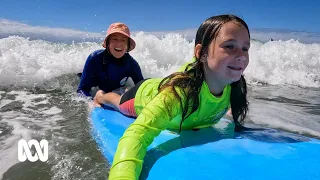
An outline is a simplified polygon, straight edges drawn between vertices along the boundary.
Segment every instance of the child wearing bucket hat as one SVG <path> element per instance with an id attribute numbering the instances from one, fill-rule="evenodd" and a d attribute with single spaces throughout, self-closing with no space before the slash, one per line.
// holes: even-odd
<path id="1" fill-rule="evenodd" d="M 93 97 L 94 93 L 91 91 L 92 87 L 97 87 L 105 92 L 109 92 L 117 90 L 124 86 L 130 76 L 135 84 L 144 79 L 139 65 L 135 59 L 128 53 L 135 48 L 136 44 L 134 40 L 130 36 L 130 31 L 127 25 L 123 23 L 114 23 L 109 26 L 105 39 L 102 46 L 106 49 L 97 50 L 90 54 L 87 59 L 82 73 L 83 74 L 79 73 L 79 77 L 81 74 L 81 79 L 77 90 L 78 94 L 86 96 Z"/>

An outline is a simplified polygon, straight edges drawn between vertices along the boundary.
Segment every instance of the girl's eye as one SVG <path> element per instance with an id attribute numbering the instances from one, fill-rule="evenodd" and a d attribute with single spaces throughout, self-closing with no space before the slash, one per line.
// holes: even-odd
<path id="1" fill-rule="evenodd" d="M 246 51 L 244 52 L 248 51 L 248 48 L 244 48 L 246 47 L 242 48 L 242 51 Z"/>
<path id="2" fill-rule="evenodd" d="M 234 46 L 232 45 L 226 45 L 225 47 L 228 49 L 234 49 Z"/>

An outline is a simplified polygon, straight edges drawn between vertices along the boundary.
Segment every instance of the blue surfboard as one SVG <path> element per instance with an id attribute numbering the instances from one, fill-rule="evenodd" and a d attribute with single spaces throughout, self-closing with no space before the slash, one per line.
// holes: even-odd
<path id="1" fill-rule="evenodd" d="M 144 160 L 144 164 L 140 179 L 161 180 L 168 179 L 172 180 L 219 179 L 223 180 L 238 179 L 264 179 L 268 180 L 273 179 L 297 179 L 309 180 L 320 179 L 320 140 L 303 136 L 271 129 L 265 129 L 249 130 L 245 132 L 237 133 L 233 132 L 232 123 L 226 119 L 222 119 L 218 124 L 212 127 L 201 129 L 197 131 L 183 131 L 179 134 L 165 130 L 157 137 L 149 147 Z M 119 140 L 128 126 L 135 120 L 135 119 L 124 116 L 118 112 L 101 108 L 94 108 L 91 113 L 92 129 L 92 136 L 97 143 L 100 150 L 111 166 L 117 146 Z"/>

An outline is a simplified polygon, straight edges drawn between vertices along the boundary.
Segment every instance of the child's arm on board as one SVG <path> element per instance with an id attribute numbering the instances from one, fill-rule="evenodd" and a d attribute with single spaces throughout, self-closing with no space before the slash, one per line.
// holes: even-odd
<path id="1" fill-rule="evenodd" d="M 111 169 L 110 168 L 109 180 L 122 179 L 134 180 L 139 179 L 140 174 L 142 169 L 143 161 L 148 147 L 153 141 L 155 137 L 159 135 L 160 132 L 166 128 L 171 119 L 179 113 L 181 113 L 180 106 L 180 102 L 175 98 L 173 93 L 168 93 L 162 92 L 155 97 L 146 107 L 144 107 L 137 119 L 128 128 L 120 139 Z M 171 108 L 168 104 L 172 104 Z"/>

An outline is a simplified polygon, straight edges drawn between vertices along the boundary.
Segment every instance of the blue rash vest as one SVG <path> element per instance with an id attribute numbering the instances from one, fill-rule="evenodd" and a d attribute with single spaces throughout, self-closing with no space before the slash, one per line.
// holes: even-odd
<path id="1" fill-rule="evenodd" d="M 118 59 L 108 53 L 105 49 L 101 49 L 93 52 L 89 55 L 87 59 L 82 73 L 80 82 L 77 91 L 80 95 L 91 96 L 90 92 L 92 87 L 97 87 L 105 92 L 110 92 L 123 86 L 130 76 L 135 84 L 144 79 L 139 65 L 135 59 L 127 53 L 124 54 L 124 56 Z"/>

